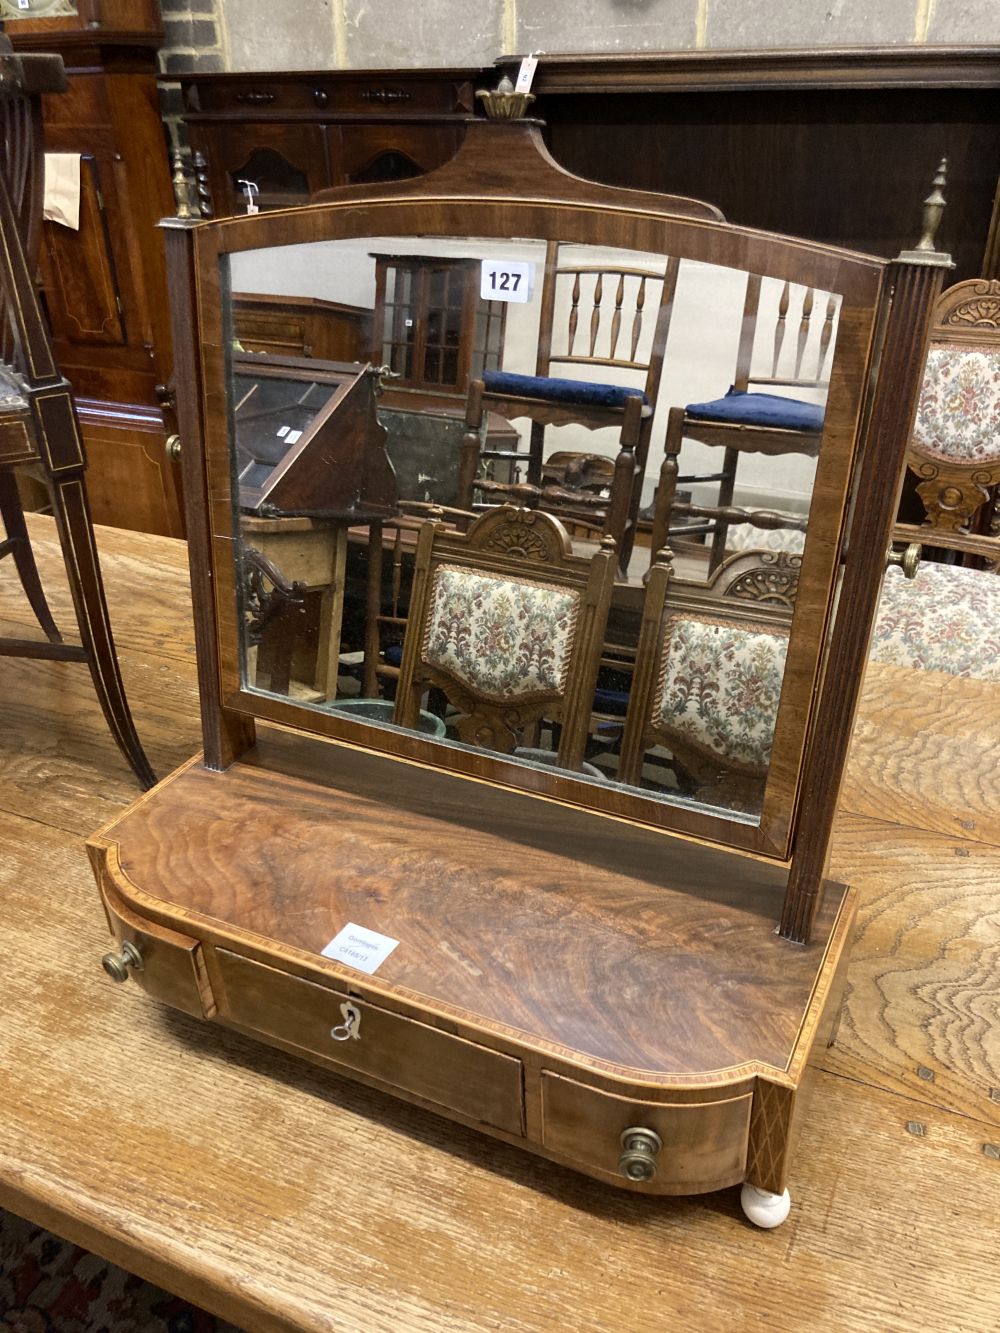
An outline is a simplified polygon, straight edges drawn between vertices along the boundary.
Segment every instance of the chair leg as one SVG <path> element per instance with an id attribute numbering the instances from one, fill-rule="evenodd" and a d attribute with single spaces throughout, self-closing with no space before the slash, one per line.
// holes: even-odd
<path id="1" fill-rule="evenodd" d="M 719 509 L 732 506 L 739 452 L 736 448 L 726 446 L 718 499 Z M 710 577 L 721 564 L 725 557 L 729 523 L 720 516 L 716 519 L 716 530 L 713 538 L 708 573 Z"/>
<path id="2" fill-rule="evenodd" d="M 533 421 L 531 425 L 527 474 L 527 482 L 534 486 L 542 486 L 542 468 L 544 460 L 544 449 L 545 427 L 544 423 Z"/>
<path id="3" fill-rule="evenodd" d="M 484 413 L 483 397 L 484 387 L 480 379 L 470 385 L 466 408 L 465 424 L 466 428 L 460 448 L 456 503 L 459 508 L 471 510 L 474 496 L 475 482 L 479 466 L 481 446 L 481 436 Z"/>
<path id="4" fill-rule="evenodd" d="M 685 412 L 683 407 L 674 407 L 669 410 L 664 447 L 664 459 L 661 467 L 655 502 L 651 541 L 650 562 L 654 562 L 658 552 L 668 545 L 671 511 L 676 498 L 677 477 L 679 472 L 678 457 L 683 441 L 683 427 Z"/>
<path id="5" fill-rule="evenodd" d="M 63 643 L 62 636 L 55 623 L 45 597 L 30 542 L 14 471 L 0 468 L 0 512 L 10 544 L 10 549 L 21 584 L 32 611 L 49 641 L 53 643 Z"/>
<path id="6" fill-rule="evenodd" d="M 98 698 L 114 739 L 145 790 L 154 785 L 157 780 L 144 753 L 133 723 L 116 656 L 86 494 L 82 476 L 65 479 L 49 478 L 49 489 L 82 641 Z"/>

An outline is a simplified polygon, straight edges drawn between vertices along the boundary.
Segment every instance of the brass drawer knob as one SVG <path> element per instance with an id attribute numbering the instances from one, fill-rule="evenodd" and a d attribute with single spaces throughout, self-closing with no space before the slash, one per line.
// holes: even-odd
<path id="1" fill-rule="evenodd" d="M 122 945 L 121 954 L 109 953 L 104 955 L 102 959 L 102 966 L 106 974 L 116 983 L 123 983 L 129 979 L 130 969 L 142 970 L 142 958 L 137 948 L 129 941 L 125 941 Z"/>
<path id="2" fill-rule="evenodd" d="M 657 1166 L 656 1158 L 663 1146 L 660 1136 L 653 1130 L 641 1127 L 630 1127 L 623 1132 L 620 1139 L 622 1150 L 618 1163 L 619 1171 L 628 1180 L 636 1182 L 647 1182 L 655 1177 Z"/>
<path id="3" fill-rule="evenodd" d="M 905 578 L 912 579 L 916 577 L 922 554 L 922 547 L 916 543 L 910 543 L 902 550 L 896 550 L 890 545 L 886 553 L 886 570 L 894 565 L 900 567 Z"/>
<path id="4" fill-rule="evenodd" d="M 164 445 L 165 452 L 168 459 L 175 461 L 180 459 L 182 451 L 182 441 L 179 434 L 174 433 L 169 435 L 166 439 Z"/>

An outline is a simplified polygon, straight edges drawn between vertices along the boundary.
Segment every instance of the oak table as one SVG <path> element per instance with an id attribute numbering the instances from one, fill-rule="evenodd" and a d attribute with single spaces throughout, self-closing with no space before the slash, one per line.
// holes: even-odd
<path id="1" fill-rule="evenodd" d="M 134 798 L 94 699 L 72 666 L 11 660 L 0 663 L 0 949 L 0 1204 L 252 1330 L 654 1330 L 669 1329 L 979 1330 L 1000 1325 L 1000 1291 L 993 1276 L 1000 1194 L 1000 1017 L 997 1013 L 1000 707 L 995 686 L 898 668 L 872 667 L 836 832 L 832 872 L 861 889 L 861 917 L 838 1044 L 825 1054 L 793 1174 L 793 1215 L 779 1232 L 760 1233 L 741 1217 L 737 1192 L 664 1200 L 624 1194 L 219 1029 L 153 1005 L 136 988 L 111 986 L 99 968 L 108 940 L 82 840 Z M 128 691 L 155 767 L 165 773 L 197 748 L 197 699 L 183 545 L 167 538 L 97 530 Z M 69 602 L 51 521 L 31 516 L 32 537 L 57 616 Z M 31 623 L 10 581 L 0 586 L 0 628 Z"/>

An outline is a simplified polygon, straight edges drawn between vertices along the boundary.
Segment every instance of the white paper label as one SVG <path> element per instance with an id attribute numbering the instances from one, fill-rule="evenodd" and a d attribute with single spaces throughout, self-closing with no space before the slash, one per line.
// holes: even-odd
<path id="1" fill-rule="evenodd" d="M 291 428 L 288 425 L 280 427 L 276 433 L 279 438 L 283 438 L 288 435 Z"/>
<path id="2" fill-rule="evenodd" d="M 285 442 L 291 445 L 296 443 L 302 436 L 303 432 L 299 430 L 290 430 L 285 437 Z"/>
<path id="3" fill-rule="evenodd" d="M 373 974 L 381 964 L 398 945 L 399 941 L 349 922 L 321 952 L 323 956 L 348 965 L 367 974 Z"/>
<path id="4" fill-rule="evenodd" d="M 521 261 L 503 261 L 483 259 L 481 271 L 481 297 L 485 300 L 525 303 L 529 301 L 534 278 L 535 264 Z"/>
<path id="5" fill-rule="evenodd" d="M 537 63 L 537 57 L 532 54 L 522 60 L 515 83 L 515 93 L 526 93 L 530 91 Z"/>

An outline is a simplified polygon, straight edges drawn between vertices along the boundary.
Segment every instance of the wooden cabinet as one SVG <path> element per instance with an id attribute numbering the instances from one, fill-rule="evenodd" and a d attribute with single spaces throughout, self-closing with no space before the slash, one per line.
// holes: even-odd
<path id="1" fill-rule="evenodd" d="M 464 117 L 473 111 L 473 81 L 479 71 L 372 71 L 367 74 L 327 72 L 198 75 L 182 78 L 186 125 L 194 157 L 201 214 L 207 217 L 243 212 L 246 207 L 246 181 L 252 181 L 254 200 L 262 211 L 307 202 L 311 194 L 326 187 L 410 178 L 437 168 L 455 154 L 462 138 Z"/>
<path id="2" fill-rule="evenodd" d="M 165 455 L 163 442 L 175 426 L 168 401 L 172 364 L 163 246 L 156 222 L 175 211 L 156 79 L 159 24 L 155 3 L 129 6 L 129 26 L 115 27 L 127 7 L 103 8 L 101 27 L 84 26 L 92 6 L 80 5 L 80 18 L 10 24 L 10 36 L 18 50 L 51 50 L 63 55 L 70 90 L 42 99 L 46 150 L 80 156 L 80 226 L 78 231 L 53 220 L 44 222 L 39 271 L 58 364 L 73 386 L 89 459 L 89 491 L 95 522 L 177 536 L 184 535 L 176 467 Z"/>
<path id="3" fill-rule="evenodd" d="M 881 48 L 671 52 L 605 56 L 552 55 L 541 58 L 533 85 L 538 100 L 531 110 L 547 122 L 547 141 L 560 165 L 614 185 L 678 193 L 715 202 L 731 222 L 826 242 L 885 257 L 893 256 L 917 241 L 907 182 L 919 177 L 929 179 L 941 157 L 948 157 L 948 212 L 941 239 L 953 256 L 957 278 L 1000 275 L 1000 196 L 998 192 L 1000 109 L 1000 52 L 999 48 L 909 46 Z"/>

